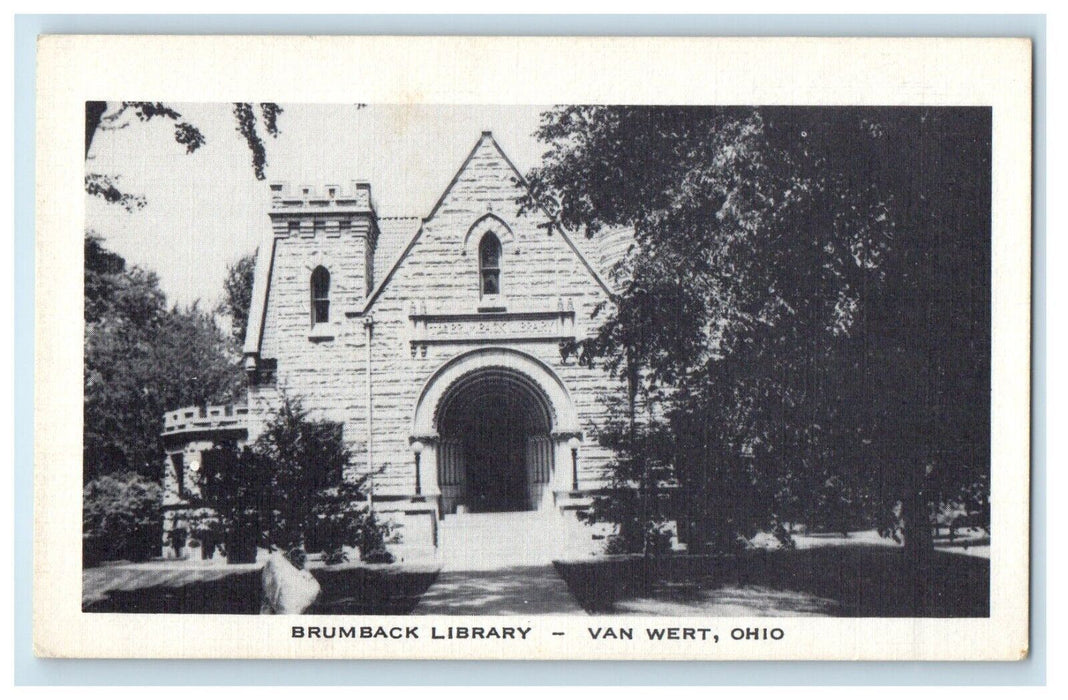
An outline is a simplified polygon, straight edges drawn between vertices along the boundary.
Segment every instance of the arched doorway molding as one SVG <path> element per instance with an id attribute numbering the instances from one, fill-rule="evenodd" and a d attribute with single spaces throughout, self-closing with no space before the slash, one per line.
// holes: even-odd
<path id="1" fill-rule="evenodd" d="M 563 383 L 546 363 L 524 352 L 505 347 L 486 347 L 467 352 L 448 361 L 427 380 L 417 400 L 412 427 L 412 440 L 432 440 L 438 436 L 438 420 L 442 401 L 458 381 L 484 370 L 512 374 L 514 380 L 536 390 L 547 409 L 551 411 L 552 429 L 555 434 L 577 435 L 581 432 L 577 415 L 570 395 Z"/>
<path id="2" fill-rule="evenodd" d="M 477 481 L 468 481 L 465 458 L 456 453 L 461 441 L 455 431 L 455 416 L 478 405 L 478 396 L 512 397 L 526 408 L 525 415 L 528 421 L 525 468 L 530 484 L 528 505 L 535 509 L 551 505 L 551 499 L 543 498 L 549 491 L 566 489 L 568 469 L 556 469 L 554 465 L 571 463 L 566 441 L 574 436 L 581 436 L 577 414 L 567 388 L 547 364 L 526 353 L 505 347 L 489 347 L 473 350 L 448 361 L 429 378 L 420 393 L 415 407 L 410 441 L 419 441 L 425 446 L 420 466 L 421 482 L 429 486 L 427 493 L 441 498 L 442 513 L 453 513 L 459 504 L 478 506 L 469 500 Z"/>

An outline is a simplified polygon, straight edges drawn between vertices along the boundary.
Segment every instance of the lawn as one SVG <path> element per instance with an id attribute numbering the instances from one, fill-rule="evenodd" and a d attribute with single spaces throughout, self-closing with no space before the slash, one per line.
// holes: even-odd
<path id="1" fill-rule="evenodd" d="M 259 567 L 253 565 L 169 566 L 148 564 L 104 567 L 86 570 L 83 574 L 83 612 L 222 614 L 259 614 L 261 587 Z M 438 578 L 437 566 L 344 564 L 309 569 L 321 585 L 320 597 L 307 614 L 368 614 L 397 615 L 410 613 L 422 594 Z"/>
<path id="2" fill-rule="evenodd" d="M 901 548 L 862 544 L 791 550 L 758 550 L 735 556 L 674 556 L 654 561 L 649 570 L 650 588 L 643 590 L 643 560 L 637 556 L 615 556 L 593 560 L 556 562 L 556 568 L 584 609 L 591 614 L 626 614 L 692 616 L 805 616 L 880 617 L 986 617 L 989 613 L 989 559 L 937 551 L 927 565 L 915 572 L 907 566 Z"/>

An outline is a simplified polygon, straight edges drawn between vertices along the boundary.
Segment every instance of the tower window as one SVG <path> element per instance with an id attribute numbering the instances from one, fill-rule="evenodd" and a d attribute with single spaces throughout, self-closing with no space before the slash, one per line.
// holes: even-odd
<path id="1" fill-rule="evenodd" d="M 318 265 L 312 273 L 311 278 L 311 289 L 312 325 L 329 322 L 329 309 L 330 275 L 326 268 Z"/>
<path id="2" fill-rule="evenodd" d="M 482 296 L 495 295 L 500 295 L 500 271 L 501 243 L 495 234 L 489 232 L 484 235 L 479 246 L 480 286 Z"/>

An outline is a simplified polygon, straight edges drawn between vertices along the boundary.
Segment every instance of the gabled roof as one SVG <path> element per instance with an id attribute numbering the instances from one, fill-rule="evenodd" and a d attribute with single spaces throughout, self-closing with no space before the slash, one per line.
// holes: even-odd
<path id="1" fill-rule="evenodd" d="M 374 277 L 376 281 L 393 268 L 419 229 L 422 222 L 421 217 L 415 216 L 392 216 L 377 218 L 379 233 L 374 255 Z"/>
<path id="2" fill-rule="evenodd" d="M 522 187 L 528 187 L 527 182 L 493 137 L 491 132 L 485 130 L 426 217 L 404 216 L 377 217 L 379 236 L 373 260 L 376 284 L 362 306 L 347 313 L 358 316 L 367 314 L 421 235 L 424 225 L 434 217 L 481 146 L 488 143 L 495 149 Z M 580 245 L 566 230 L 556 229 L 556 231 L 584 265 L 596 282 L 607 294 L 612 295 L 614 291 L 606 281 L 609 271 L 616 260 L 621 259 L 627 248 L 625 235 L 621 236 L 619 231 L 606 232 L 609 236 L 594 243 L 583 239 Z M 276 242 L 273 238 L 260 247 L 255 269 L 252 300 L 244 347 L 244 354 L 258 354 L 260 350 Z M 543 209 L 546 218 L 552 218 Z"/>
<path id="3" fill-rule="evenodd" d="M 528 187 L 527 181 L 504 152 L 494 138 L 491 131 L 483 131 L 481 136 L 456 172 L 428 215 L 421 220 L 423 224 L 432 220 L 483 143 L 489 143 L 511 170 L 521 186 Z M 363 315 L 369 312 L 375 301 L 389 282 L 396 270 L 420 237 L 422 230 L 421 225 L 411 238 L 401 255 L 396 260 L 387 273 L 379 278 L 380 280 L 368 297 L 362 309 L 356 312 L 356 315 Z M 604 291 L 609 295 L 613 293 L 601 272 L 589 262 L 587 256 L 564 229 L 556 229 L 562 238 L 573 251 Z M 547 218 L 551 218 L 548 213 L 542 209 Z M 378 274 L 376 265 L 376 278 Z"/>

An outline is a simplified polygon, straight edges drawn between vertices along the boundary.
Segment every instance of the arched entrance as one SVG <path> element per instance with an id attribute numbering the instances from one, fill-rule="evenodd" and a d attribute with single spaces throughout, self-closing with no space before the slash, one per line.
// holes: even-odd
<path id="1" fill-rule="evenodd" d="M 513 370 L 498 367 L 475 370 L 454 382 L 444 397 L 438 411 L 439 445 L 438 476 L 446 501 L 443 505 L 445 512 L 454 512 L 458 507 L 473 513 L 538 509 L 541 497 L 553 471 L 553 459 L 551 443 L 552 419 L 551 410 L 533 382 Z"/>
<path id="2" fill-rule="evenodd" d="M 459 511 L 488 512 L 539 510 L 559 478 L 554 466 L 566 460 L 566 440 L 577 433 L 577 418 L 567 390 L 548 366 L 528 354 L 505 348 L 483 348 L 462 355 L 446 363 L 429 380 L 420 395 L 414 417 L 412 439 L 428 444 L 425 477 L 434 474 L 443 516 Z"/>

